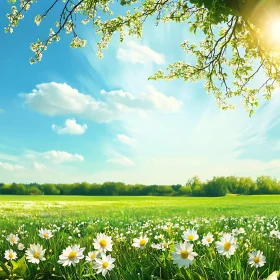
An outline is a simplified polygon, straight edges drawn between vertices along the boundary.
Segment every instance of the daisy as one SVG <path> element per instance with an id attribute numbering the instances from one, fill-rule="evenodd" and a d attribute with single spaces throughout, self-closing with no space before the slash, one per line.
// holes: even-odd
<path id="1" fill-rule="evenodd" d="M 256 268 L 261 267 L 265 264 L 266 260 L 266 258 L 260 250 L 256 251 L 257 250 L 253 250 L 249 255 L 248 264 L 252 267 L 254 266 Z"/>
<path id="2" fill-rule="evenodd" d="M 69 246 L 65 249 L 64 249 L 62 253 L 59 257 L 58 263 L 63 265 L 64 266 L 71 266 L 71 265 L 75 266 L 80 260 L 84 258 L 83 251 L 86 249 L 84 248 L 80 248 L 80 245 L 74 245 L 73 247 Z"/>
<path id="3" fill-rule="evenodd" d="M 28 262 L 40 264 L 38 263 L 41 261 L 47 260 L 44 258 L 45 250 L 46 249 L 43 249 L 42 245 L 38 244 L 30 244 L 30 248 L 26 251 L 26 254 Z"/>
<path id="4" fill-rule="evenodd" d="M 265 279 L 267 280 L 277 280 L 278 278 L 278 271 L 274 271 L 273 273 L 268 276 L 269 277 Z"/>
<path id="5" fill-rule="evenodd" d="M 20 243 L 19 242 L 17 248 L 18 246 L 18 250 L 22 251 L 25 247 L 24 244 Z"/>
<path id="6" fill-rule="evenodd" d="M 15 252 L 11 249 L 10 250 L 6 250 L 5 253 L 4 258 L 7 260 L 13 260 L 17 259 L 17 253 Z"/>
<path id="7" fill-rule="evenodd" d="M 159 245 L 161 245 L 161 250 L 164 251 L 169 248 L 170 242 L 166 242 L 164 239 L 163 242 Z"/>
<path id="8" fill-rule="evenodd" d="M 147 236 L 140 235 L 140 238 L 135 238 L 134 237 L 132 246 L 137 248 L 141 248 L 141 249 L 145 247 L 148 242 L 149 238 L 147 238 Z"/>
<path id="9" fill-rule="evenodd" d="M 40 229 L 39 232 L 39 236 L 44 239 L 51 239 L 49 238 L 53 237 L 52 231 L 45 229 Z"/>
<path id="10" fill-rule="evenodd" d="M 88 255 L 87 257 L 86 255 L 86 261 L 91 262 L 98 256 L 99 252 L 97 251 L 91 251 L 93 252 L 89 252 Z"/>
<path id="11" fill-rule="evenodd" d="M 10 245 L 13 245 L 18 243 L 19 239 L 18 235 L 17 234 L 15 235 L 11 233 L 12 234 L 8 235 L 6 239 L 7 239 L 8 242 L 9 240 Z"/>
<path id="12" fill-rule="evenodd" d="M 109 270 L 111 270 L 116 266 L 112 263 L 116 260 L 110 256 L 112 255 L 109 255 L 107 256 L 103 253 L 101 253 L 101 259 L 97 258 L 94 261 L 93 269 L 97 269 L 97 274 L 102 273 L 103 276 L 105 276 Z"/>
<path id="13" fill-rule="evenodd" d="M 95 249 L 101 252 L 107 253 L 105 252 L 109 251 L 112 251 L 112 241 L 111 237 L 106 235 L 102 233 L 98 233 L 96 237 L 97 238 L 92 241 L 94 241 L 93 244 Z"/>
<path id="14" fill-rule="evenodd" d="M 197 254 L 196 252 L 193 252 L 193 244 L 191 244 L 186 241 L 184 243 L 176 244 L 175 247 L 175 252 L 172 253 L 173 260 L 173 264 L 178 264 L 178 265 L 180 268 L 184 266 L 187 267 L 192 264 L 193 261 Z"/>
<path id="15" fill-rule="evenodd" d="M 211 244 L 214 240 L 213 236 L 210 232 L 205 236 L 203 236 L 202 243 L 204 245 L 209 246 L 209 244 Z"/>
<path id="16" fill-rule="evenodd" d="M 194 241 L 198 239 L 199 237 L 196 230 L 193 227 L 192 229 L 188 229 L 184 232 L 183 233 L 182 238 L 186 241 Z"/>
<path id="17" fill-rule="evenodd" d="M 224 255 L 228 258 L 230 258 L 230 256 L 234 254 L 234 253 L 238 247 L 237 243 L 236 245 L 236 240 L 234 236 L 232 234 L 226 233 L 221 237 L 220 241 L 215 242 L 217 250 L 219 254 Z"/>

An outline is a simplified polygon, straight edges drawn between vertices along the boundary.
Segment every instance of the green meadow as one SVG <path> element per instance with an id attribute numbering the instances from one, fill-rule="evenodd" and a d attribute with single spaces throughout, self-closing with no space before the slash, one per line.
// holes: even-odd
<path id="1" fill-rule="evenodd" d="M 223 197 L 208 198 L 182 197 L 122 197 L 114 196 L 110 197 L 106 196 L 102 197 L 86 196 L 12 196 L 0 196 L 0 210 L 1 216 L 18 217 L 38 216 L 49 218 L 62 216 L 72 218 L 74 213 L 76 218 L 99 218 L 116 219 L 137 218 L 145 216 L 146 218 L 161 217 L 170 217 L 179 216 L 184 218 L 207 217 L 237 217 L 272 216 L 280 214 L 280 195 L 235 196 L 231 195 Z"/>
<path id="2" fill-rule="evenodd" d="M 128 197 L 58 196 L 0 196 L 0 280 L 11 279 L 31 280 L 42 279 L 89 280 L 94 279 L 121 280 L 149 280 L 253 280 L 260 279 L 277 280 L 280 260 L 280 230 L 278 220 L 280 209 L 280 196 L 237 196 L 229 195 L 224 197 L 214 198 L 174 197 Z"/>

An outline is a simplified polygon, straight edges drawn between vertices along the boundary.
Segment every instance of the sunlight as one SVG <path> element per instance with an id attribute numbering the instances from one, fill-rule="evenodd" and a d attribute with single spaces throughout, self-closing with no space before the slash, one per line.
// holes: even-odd
<path id="1" fill-rule="evenodd" d="M 268 24 L 268 29 L 267 31 L 269 38 L 270 41 L 276 43 L 280 43 L 280 18 L 277 18 L 270 22 L 269 26 Z"/>

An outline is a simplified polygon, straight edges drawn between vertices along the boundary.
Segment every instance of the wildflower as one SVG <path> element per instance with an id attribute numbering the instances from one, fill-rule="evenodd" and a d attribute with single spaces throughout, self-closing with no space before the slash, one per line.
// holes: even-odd
<path id="1" fill-rule="evenodd" d="M 91 251 L 93 252 L 89 252 L 87 258 L 86 256 L 86 261 L 91 262 L 98 256 L 99 252 L 95 251 Z"/>
<path id="2" fill-rule="evenodd" d="M 39 236 L 44 239 L 51 239 L 49 238 L 53 237 L 53 235 L 51 231 L 46 229 L 40 229 L 39 232 Z"/>
<path id="3" fill-rule="evenodd" d="M 109 251 L 112 251 L 112 241 L 111 237 L 106 235 L 102 233 L 98 233 L 95 240 L 94 238 L 94 240 L 93 244 L 95 249 L 101 252 L 107 253 L 105 252 Z"/>
<path id="4" fill-rule="evenodd" d="M 188 229 L 184 232 L 183 233 L 182 238 L 186 241 L 194 241 L 198 239 L 199 237 L 196 230 L 193 227 L 192 229 Z"/>
<path id="5" fill-rule="evenodd" d="M 213 236 L 210 232 L 208 233 L 206 234 L 208 235 L 203 236 L 202 243 L 204 245 L 209 246 L 209 244 L 211 244 L 214 240 Z"/>
<path id="6" fill-rule="evenodd" d="M 18 246 L 18 250 L 22 251 L 25 247 L 24 244 L 20 243 L 19 242 L 17 248 Z"/>
<path id="7" fill-rule="evenodd" d="M 9 241 L 10 245 L 13 245 L 18 243 L 19 239 L 18 235 L 17 234 L 15 235 L 11 233 L 11 234 L 7 236 L 7 241 Z"/>
<path id="8" fill-rule="evenodd" d="M 40 260 L 41 261 L 47 260 L 44 258 L 45 250 L 46 249 L 43 249 L 42 245 L 38 244 L 31 244 L 29 249 L 26 252 L 26 254 L 28 262 L 39 264 Z"/>
<path id="9" fill-rule="evenodd" d="M 106 256 L 104 253 L 101 253 L 101 259 L 97 258 L 94 261 L 93 269 L 97 269 L 97 274 L 102 273 L 103 276 L 105 276 L 109 270 L 111 270 L 116 266 L 112 263 L 116 260 L 110 256 L 112 255 L 110 255 Z"/>
<path id="10" fill-rule="evenodd" d="M 83 251 L 86 249 L 84 248 L 80 248 L 80 245 L 74 245 L 73 247 L 69 246 L 65 249 L 64 249 L 62 253 L 59 257 L 58 263 L 63 265 L 64 266 L 71 266 L 71 265 L 75 266 L 80 260 L 84 258 Z"/>
<path id="11" fill-rule="evenodd" d="M 278 271 L 274 271 L 273 273 L 268 276 L 269 277 L 265 279 L 267 280 L 277 280 L 278 278 Z"/>
<path id="12" fill-rule="evenodd" d="M 149 238 L 147 238 L 147 236 L 140 235 L 140 238 L 135 238 L 134 237 L 132 246 L 137 248 L 141 248 L 141 249 L 145 247 L 148 242 Z"/>
<path id="13" fill-rule="evenodd" d="M 17 259 L 17 253 L 15 252 L 11 249 L 10 250 L 6 250 L 5 253 L 4 258 L 7 260 L 13 260 Z"/>
<path id="14" fill-rule="evenodd" d="M 261 267 L 265 264 L 266 260 L 266 258 L 260 250 L 256 251 L 257 250 L 253 250 L 249 255 L 248 264 L 252 267 L 254 266 L 256 268 Z"/>
<path id="15" fill-rule="evenodd" d="M 236 240 L 232 234 L 226 233 L 221 237 L 220 241 L 217 241 L 216 243 L 216 247 L 219 254 L 224 255 L 228 258 L 230 258 L 230 256 L 234 254 L 234 253 L 238 247 L 237 243 L 236 245 Z"/>
<path id="16" fill-rule="evenodd" d="M 175 247 L 175 252 L 172 253 L 173 260 L 173 264 L 178 264 L 179 267 L 184 267 L 182 266 L 189 267 L 190 264 L 191 265 L 194 259 L 197 254 L 196 252 L 193 252 L 193 244 L 191 244 L 186 241 L 184 243 L 176 244 Z"/>

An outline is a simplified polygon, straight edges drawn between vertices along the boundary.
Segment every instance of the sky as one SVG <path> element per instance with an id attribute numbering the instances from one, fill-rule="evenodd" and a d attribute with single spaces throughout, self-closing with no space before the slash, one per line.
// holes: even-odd
<path id="1" fill-rule="evenodd" d="M 0 5 L 0 63 L 0 181 L 5 183 L 20 182 L 56 183 L 120 181 L 127 183 L 160 184 L 185 184 L 190 177 L 197 176 L 204 180 L 210 179 L 214 176 L 250 176 L 254 178 L 261 175 L 269 175 L 280 179 L 280 134 L 279 130 L 280 98 L 279 92 L 274 93 L 272 100 L 263 102 L 251 119 L 242 107 L 242 101 L 238 100 L 237 110 L 231 111 L 223 111 L 217 108 L 214 98 L 205 92 L 203 80 L 195 83 L 179 81 L 148 81 L 148 77 L 160 69 L 165 69 L 171 62 L 189 59 L 180 47 L 180 43 L 187 39 L 196 42 L 200 39 L 189 33 L 187 24 L 170 23 L 158 26 L 152 21 L 146 22 L 142 39 L 128 37 L 120 44 L 118 36 L 114 36 L 102 59 L 96 57 L 96 45 L 99 39 L 90 25 L 79 29 L 80 35 L 88 41 L 84 49 L 70 49 L 71 36 L 63 35 L 60 42 L 52 44 L 45 53 L 41 62 L 30 66 L 29 59 L 32 55 L 30 44 L 39 38 L 43 39 L 52 25 L 57 20 L 55 10 L 48 20 L 37 27 L 34 22 L 34 17 L 43 10 L 42 4 L 36 4 L 19 24 L 12 34 L 4 34 L 4 27 L 8 24 L 5 15 L 10 10 L 10 5 L 2 1 Z"/>

